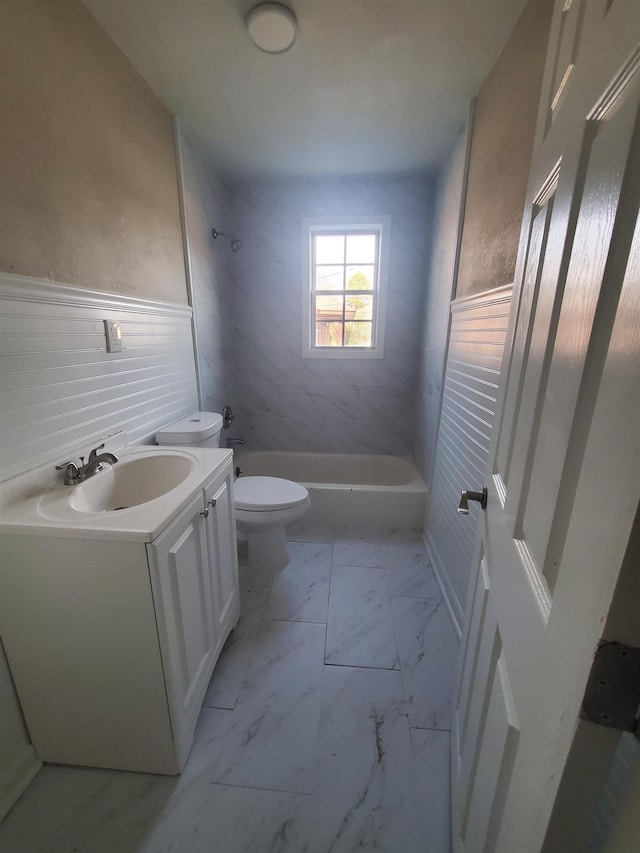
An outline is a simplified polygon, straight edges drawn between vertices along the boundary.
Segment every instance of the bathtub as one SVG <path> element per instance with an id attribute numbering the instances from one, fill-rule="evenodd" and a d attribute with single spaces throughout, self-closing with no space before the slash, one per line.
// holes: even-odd
<path id="1" fill-rule="evenodd" d="M 423 529 L 426 501 L 426 487 L 414 463 L 404 458 L 386 455 L 343 454 L 244 450 L 237 454 L 234 464 L 241 472 L 240 476 L 275 476 L 299 482 L 308 488 L 311 500 L 310 508 L 303 518 L 304 522 L 317 524 L 389 527 L 400 529 Z"/>

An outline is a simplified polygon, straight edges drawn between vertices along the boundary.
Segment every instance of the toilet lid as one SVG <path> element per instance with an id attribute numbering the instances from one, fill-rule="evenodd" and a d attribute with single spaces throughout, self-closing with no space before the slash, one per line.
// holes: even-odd
<path id="1" fill-rule="evenodd" d="M 234 487 L 235 505 L 238 510 L 267 511 L 290 508 L 296 506 L 304 502 L 308 496 L 308 490 L 298 483 L 286 479 L 263 476 L 241 476 L 235 482 Z"/>

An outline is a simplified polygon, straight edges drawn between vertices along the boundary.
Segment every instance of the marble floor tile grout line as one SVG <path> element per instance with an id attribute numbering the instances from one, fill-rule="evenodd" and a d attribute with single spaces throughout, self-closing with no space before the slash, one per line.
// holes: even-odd
<path id="1" fill-rule="evenodd" d="M 327 662 L 325 659 L 324 667 L 332 667 L 350 669 L 358 669 L 375 670 L 383 672 L 400 672 L 401 668 L 386 667 L 360 664 Z"/>
<path id="2" fill-rule="evenodd" d="M 440 728 L 436 727 L 422 726 L 410 723 L 410 729 L 418 731 L 431 731 L 436 732 L 451 733 L 451 728 Z"/>
<path id="3" fill-rule="evenodd" d="M 318 722 L 318 726 L 316 732 L 315 759 L 315 769 L 316 783 L 319 770 L 320 756 L 321 735 L 322 719 L 320 718 Z M 320 708 L 323 709 L 325 698 L 325 681 L 326 665 L 324 662 L 324 655 L 326 655 L 326 630 L 325 632 L 325 649 L 323 655 L 323 662 L 320 679 Z"/>

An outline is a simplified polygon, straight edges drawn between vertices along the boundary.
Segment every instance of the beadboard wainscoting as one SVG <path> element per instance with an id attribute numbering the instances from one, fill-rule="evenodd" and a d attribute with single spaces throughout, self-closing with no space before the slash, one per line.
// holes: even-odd
<path id="1" fill-rule="evenodd" d="M 158 427 L 198 408 L 192 337 L 190 307 L 80 289 L 38 279 L 2 274 L 0 280 L 0 472 L 2 481 L 42 464 L 63 462 L 83 448 L 118 430 L 126 430 L 134 443 L 150 441 Z M 122 353 L 107 353 L 104 320 L 118 321 L 122 331 Z"/>
<path id="2" fill-rule="evenodd" d="M 471 297 L 455 300 L 451 303 L 452 319 L 432 482 L 425 526 L 425 539 L 428 552 L 457 631 L 461 633 L 469 577 L 477 528 L 479 505 L 471 503 L 469 516 L 458 515 L 457 510 L 461 489 L 481 490 L 486 481 L 486 471 L 511 302 L 512 285 L 507 285 Z"/>

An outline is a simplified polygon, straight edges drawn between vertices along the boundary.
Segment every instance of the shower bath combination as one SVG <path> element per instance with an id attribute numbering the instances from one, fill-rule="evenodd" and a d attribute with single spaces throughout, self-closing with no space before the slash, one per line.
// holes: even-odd
<path id="1" fill-rule="evenodd" d="M 231 251 L 235 253 L 242 247 L 243 243 L 241 240 L 234 239 L 224 232 L 218 230 L 213 228 L 211 233 L 213 238 L 216 239 L 220 236 L 225 237 L 229 241 L 230 245 Z"/>

